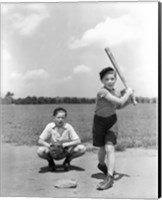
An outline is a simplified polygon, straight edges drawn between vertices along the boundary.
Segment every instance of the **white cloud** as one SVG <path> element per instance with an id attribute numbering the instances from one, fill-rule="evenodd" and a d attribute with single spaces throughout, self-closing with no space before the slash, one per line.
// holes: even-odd
<path id="1" fill-rule="evenodd" d="M 126 71 L 126 67 L 125 67 L 122 65 L 120 65 L 120 71 L 123 73 L 127 72 Z"/>
<path id="2" fill-rule="evenodd" d="M 122 43 L 127 42 L 132 42 L 136 40 L 137 39 L 145 39 L 145 37 L 150 37 L 154 31 L 152 28 L 152 24 L 153 26 L 155 22 L 154 13 L 155 15 L 155 9 L 157 8 L 157 4 L 147 3 L 149 4 L 141 4 L 139 5 L 138 3 L 133 6 L 129 4 L 124 4 L 123 2 L 123 6 L 116 6 L 116 12 L 118 9 L 119 13 L 123 8 L 125 10 L 125 14 L 121 16 L 115 18 L 108 16 L 105 17 L 105 21 L 103 21 L 99 23 L 94 27 L 85 31 L 80 38 L 73 36 L 72 36 L 69 47 L 72 49 L 75 49 L 85 47 L 92 45 L 96 45 L 98 47 L 112 46 L 119 45 Z M 153 13 L 153 17 L 152 19 L 152 15 Z"/>
<path id="3" fill-rule="evenodd" d="M 32 4 L 29 3 L 27 7 L 28 7 L 29 10 L 31 10 L 39 12 L 44 12 L 45 10 L 45 5 L 41 3 L 42 4 L 36 3 L 30 3 Z"/>
<path id="4" fill-rule="evenodd" d="M 13 72 L 10 77 L 13 80 L 28 81 L 33 81 L 46 80 L 49 76 L 48 72 L 47 72 L 43 69 L 34 69 L 36 70 L 32 70 L 25 72 L 27 73 L 22 74 L 24 73 Z"/>
<path id="5" fill-rule="evenodd" d="M 1 92 L 4 94 L 9 90 L 10 86 L 10 82 L 9 77 L 13 68 L 14 68 L 16 64 L 14 59 L 8 47 L 7 42 L 6 44 L 3 40 L 2 44 L 1 59 Z"/>
<path id="6" fill-rule="evenodd" d="M 13 10 L 10 14 L 10 19 L 12 23 L 13 28 L 18 31 L 19 34 L 22 35 L 32 35 L 37 29 L 40 25 L 42 21 L 49 17 L 49 14 L 44 4 L 29 4 L 31 3 L 24 5 L 20 5 L 14 6 L 14 12 Z M 7 8 L 8 7 L 4 8 L 7 9 Z"/>
<path id="7" fill-rule="evenodd" d="M 144 15 L 141 19 L 143 25 L 142 30 L 143 28 L 143 36 L 141 39 L 141 44 L 139 50 L 139 62 L 137 63 L 140 65 L 136 68 L 139 68 L 137 75 L 137 76 L 139 80 L 138 88 L 143 87 L 143 93 L 145 93 L 147 97 L 148 96 L 158 96 L 158 36 L 158 17 L 157 12 L 155 12 L 156 5 L 155 4 L 148 7 L 147 8 L 147 12 L 145 11 L 143 15 Z"/>
<path id="8" fill-rule="evenodd" d="M 12 4 L 1 4 L 1 12 L 4 16 L 5 15 L 12 11 L 13 8 L 14 10 L 14 5 Z"/>
<path id="9" fill-rule="evenodd" d="M 18 79 L 23 79 L 23 75 L 20 73 L 16 72 L 12 72 L 10 76 L 10 78 L 14 80 L 15 78 L 15 80 Z"/>
<path id="10" fill-rule="evenodd" d="M 8 86 L 3 88 L 3 91 L 4 95 L 7 91 L 11 91 L 14 92 L 15 95 L 19 97 L 21 96 L 32 95 L 41 95 L 41 93 L 47 90 L 49 85 L 50 79 L 48 72 L 43 69 L 36 69 L 27 71 L 23 73 L 17 70 L 13 71 L 13 68 L 12 71 L 8 76 Z"/>
<path id="11" fill-rule="evenodd" d="M 73 73 L 77 74 L 82 73 L 89 73 L 91 70 L 91 68 L 85 65 L 80 65 L 76 67 L 75 67 L 73 71 Z"/>
<path id="12" fill-rule="evenodd" d="M 132 16 L 128 15 L 125 15 L 119 18 L 113 18 L 107 17 L 105 21 L 98 24 L 93 28 L 88 30 L 84 33 L 80 39 L 72 39 L 70 46 L 71 49 L 74 49 L 91 45 L 95 45 L 103 47 L 108 46 L 117 45 L 123 42 L 131 41 L 137 38 L 141 35 L 141 31 L 139 27 L 138 22 Z"/>
<path id="13" fill-rule="evenodd" d="M 56 79 L 54 80 L 58 83 L 64 83 L 69 81 L 72 80 L 72 76 L 69 75 L 69 76 L 58 78 L 60 79 Z"/>
<path id="14" fill-rule="evenodd" d="M 12 59 L 12 57 L 9 51 L 5 48 L 3 48 L 1 56 L 1 58 L 3 62 L 7 62 Z"/>

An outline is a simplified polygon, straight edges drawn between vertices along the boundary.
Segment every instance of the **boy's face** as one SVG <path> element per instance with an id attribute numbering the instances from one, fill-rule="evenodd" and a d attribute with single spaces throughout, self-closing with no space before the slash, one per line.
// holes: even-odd
<path id="1" fill-rule="evenodd" d="M 56 126 L 60 127 L 64 125 L 66 117 L 66 116 L 65 112 L 61 111 L 59 111 L 54 117 L 54 121 L 56 125 Z"/>
<path id="2" fill-rule="evenodd" d="M 111 89 L 113 89 L 116 82 L 116 78 L 114 73 L 111 73 L 107 74 L 103 77 L 102 82 L 106 88 Z"/>

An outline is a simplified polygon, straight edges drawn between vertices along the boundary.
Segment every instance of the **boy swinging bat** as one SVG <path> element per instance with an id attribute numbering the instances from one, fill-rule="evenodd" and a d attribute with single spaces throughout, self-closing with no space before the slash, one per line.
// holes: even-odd
<path id="1" fill-rule="evenodd" d="M 115 146 L 117 143 L 118 130 L 117 123 L 117 118 L 116 109 L 125 107 L 130 103 L 129 99 L 132 98 L 133 92 L 132 88 L 128 88 L 124 79 L 120 72 L 117 64 L 110 50 L 106 48 L 105 50 L 111 61 L 115 69 L 111 67 L 104 68 L 99 74 L 103 87 L 98 91 L 96 100 L 96 104 L 93 122 L 93 145 L 99 147 L 98 156 L 98 169 L 102 171 L 105 175 L 105 180 L 99 183 L 97 190 L 104 190 L 109 188 L 113 186 L 113 180 L 115 164 Z M 117 80 L 117 73 L 122 80 L 126 88 L 125 93 L 119 97 L 116 95 L 114 87 Z M 136 104 L 134 97 L 132 103 Z"/>

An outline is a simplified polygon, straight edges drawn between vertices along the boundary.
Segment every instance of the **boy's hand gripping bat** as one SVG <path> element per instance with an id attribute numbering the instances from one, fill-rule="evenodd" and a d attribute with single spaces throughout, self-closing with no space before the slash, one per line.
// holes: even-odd
<path id="1" fill-rule="evenodd" d="M 110 49 L 109 48 L 105 48 L 106 53 L 108 56 L 116 71 L 125 87 L 127 90 L 128 87 L 124 78 L 116 61 Z M 134 95 L 132 95 L 132 101 L 135 106 L 137 103 L 137 102 Z"/>

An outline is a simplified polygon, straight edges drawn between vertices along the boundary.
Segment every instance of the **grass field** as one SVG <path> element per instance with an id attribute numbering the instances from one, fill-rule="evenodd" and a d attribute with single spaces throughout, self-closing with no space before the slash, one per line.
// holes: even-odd
<path id="1" fill-rule="evenodd" d="M 1 105 L 1 124 L 2 122 L 1 131 L 1 137 L 3 142 L 11 143 L 15 143 L 18 145 L 37 145 L 38 137 L 46 125 L 47 123 L 51 122 L 53 109 L 58 106 L 62 106 L 66 108 L 68 112 L 68 122 L 72 124 L 77 132 L 81 138 L 83 142 L 92 142 L 92 125 L 94 110 L 94 104 L 74 104 L 72 105 L 66 104 L 62 105 Z M 128 147 L 151 147 L 156 148 L 158 139 L 157 126 L 158 121 L 157 114 L 157 109 L 156 104 L 139 104 L 138 106 L 134 106 L 130 105 L 124 109 L 117 111 L 118 117 L 118 124 L 119 130 L 117 150 L 123 150 Z"/>

